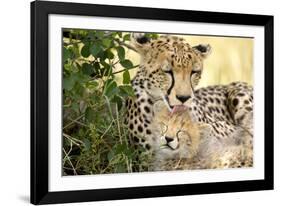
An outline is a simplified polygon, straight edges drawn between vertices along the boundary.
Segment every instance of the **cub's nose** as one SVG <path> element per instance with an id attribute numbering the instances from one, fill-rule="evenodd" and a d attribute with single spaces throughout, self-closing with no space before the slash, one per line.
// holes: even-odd
<path id="1" fill-rule="evenodd" d="M 190 95 L 188 96 L 180 95 L 176 95 L 176 98 L 183 103 L 187 101 L 191 96 Z"/>
<path id="2" fill-rule="evenodd" d="M 171 137 L 165 136 L 165 139 L 167 143 L 174 141 L 173 140 L 173 138 Z"/>

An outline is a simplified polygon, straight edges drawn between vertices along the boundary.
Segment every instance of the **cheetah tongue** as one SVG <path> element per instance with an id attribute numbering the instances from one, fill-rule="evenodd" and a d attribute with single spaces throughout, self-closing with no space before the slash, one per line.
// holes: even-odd
<path id="1" fill-rule="evenodd" d="M 186 110 L 188 108 L 186 106 L 182 105 L 177 105 L 173 107 L 171 113 L 172 114 L 179 112 L 182 112 Z"/>

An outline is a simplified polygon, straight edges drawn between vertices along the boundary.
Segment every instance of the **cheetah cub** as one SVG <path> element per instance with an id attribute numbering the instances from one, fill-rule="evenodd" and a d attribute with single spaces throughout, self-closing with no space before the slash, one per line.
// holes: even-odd
<path id="1" fill-rule="evenodd" d="M 159 132 L 155 137 L 154 142 L 155 156 L 151 171 L 161 171 L 191 169 L 208 169 L 227 168 L 250 167 L 253 165 L 252 148 L 252 136 L 241 128 L 235 128 L 237 132 L 230 138 L 222 140 L 213 135 L 211 131 L 212 126 L 210 124 L 195 122 L 187 110 L 178 111 L 175 113 L 170 112 L 164 103 L 160 102 L 154 105 L 154 111 L 155 115 L 154 124 L 156 129 L 157 127 Z M 234 124 L 233 127 L 237 127 Z"/>

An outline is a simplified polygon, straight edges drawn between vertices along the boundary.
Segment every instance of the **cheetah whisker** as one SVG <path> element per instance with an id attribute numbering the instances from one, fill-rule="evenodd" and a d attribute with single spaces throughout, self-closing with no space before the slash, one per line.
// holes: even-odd
<path id="1" fill-rule="evenodd" d="M 163 93 L 162 96 L 163 101 L 167 107 L 170 113 L 171 111 L 172 113 L 172 109 L 170 107 L 169 103 L 168 103 L 166 98 L 165 97 Z"/>

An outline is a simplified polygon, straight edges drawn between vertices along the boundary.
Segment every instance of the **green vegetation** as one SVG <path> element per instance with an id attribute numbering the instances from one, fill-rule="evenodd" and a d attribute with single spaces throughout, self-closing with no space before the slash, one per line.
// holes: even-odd
<path id="1" fill-rule="evenodd" d="M 116 32 L 109 32 L 90 30 L 71 30 L 64 30 L 63 45 L 63 152 L 63 175 L 101 174 L 104 173 L 117 173 L 137 171 L 144 171 L 147 167 L 149 156 L 144 153 L 142 148 L 135 148 L 130 142 L 126 125 L 123 124 L 123 119 L 126 111 L 124 107 L 126 98 L 134 98 L 134 93 L 130 83 L 131 79 L 129 71 L 131 69 L 138 68 L 126 57 L 127 49 L 134 49 L 129 45 L 130 37 L 130 33 Z M 120 73 L 122 78 L 120 81 Z M 117 67 L 122 69 L 117 70 Z"/>

